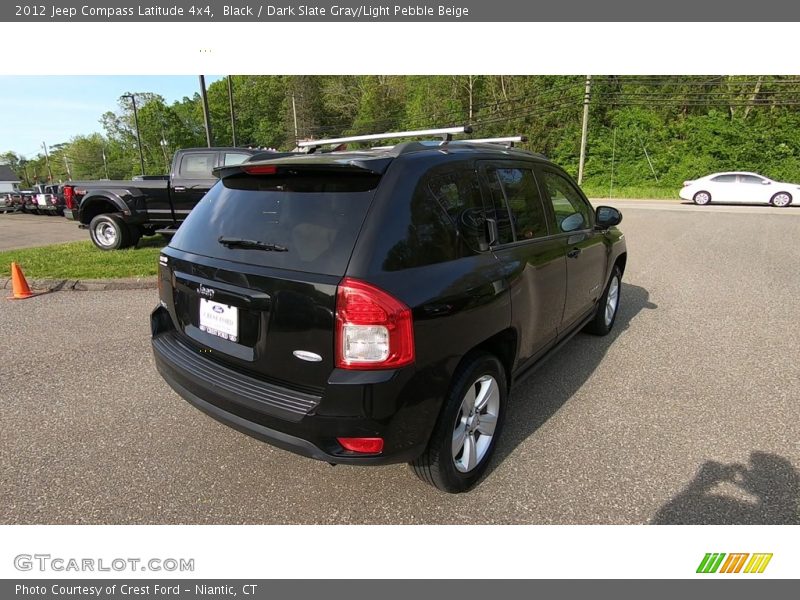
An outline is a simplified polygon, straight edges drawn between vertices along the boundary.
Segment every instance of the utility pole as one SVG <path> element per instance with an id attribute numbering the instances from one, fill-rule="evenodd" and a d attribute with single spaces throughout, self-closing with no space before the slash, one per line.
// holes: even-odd
<path id="1" fill-rule="evenodd" d="M 207 147 L 212 147 L 212 134 L 209 111 L 208 104 L 207 93 L 205 83 L 204 75 L 199 75 L 199 78 L 204 119 L 207 142 Z"/>
<path id="2" fill-rule="evenodd" d="M 227 75 L 227 82 L 228 90 L 230 113 L 231 124 L 232 140 L 232 144 L 235 148 L 237 146 L 236 135 L 235 122 L 234 103 L 233 98 L 232 75 Z"/>
<path id="3" fill-rule="evenodd" d="M 298 132 L 297 115 L 295 99 L 294 93 L 292 96 L 292 105 L 294 124 L 294 132 L 296 145 L 299 140 Z"/>
<path id="4" fill-rule="evenodd" d="M 65 166 L 67 171 L 68 177 L 70 181 L 72 180 L 72 176 L 67 156 L 65 153 L 64 158 Z"/>
<path id="5" fill-rule="evenodd" d="M 583 102 L 583 112 L 582 129 L 578 175 L 578 184 L 582 184 L 586 152 L 586 148 L 588 129 L 589 106 L 591 90 L 591 75 L 586 76 L 584 99 Z"/>
<path id="6" fill-rule="evenodd" d="M 610 184 L 609 198 L 610 200 L 613 196 L 614 171 L 615 167 L 615 157 L 616 135 L 616 128 L 613 129 L 612 148 L 611 175 Z"/>
<path id="7" fill-rule="evenodd" d="M 133 109 L 136 133 L 140 161 L 141 175 L 145 176 L 145 169 L 142 146 L 139 124 L 137 107 L 135 100 L 135 94 L 130 93 L 122 95 L 122 97 L 131 99 Z"/>
<path id="8" fill-rule="evenodd" d="M 52 172 L 49 160 L 49 155 L 46 143 L 42 141 L 42 146 L 44 150 L 49 177 L 49 181 L 52 183 L 53 179 Z"/>

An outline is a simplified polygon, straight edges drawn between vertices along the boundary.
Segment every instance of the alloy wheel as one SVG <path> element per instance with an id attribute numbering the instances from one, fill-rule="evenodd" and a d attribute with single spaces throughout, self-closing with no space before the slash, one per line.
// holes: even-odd
<path id="1" fill-rule="evenodd" d="M 477 379 L 468 390 L 464 397 L 454 425 L 452 440 L 452 459 L 457 470 L 462 473 L 468 473 L 477 467 L 486 457 L 492 442 L 499 414 L 500 404 L 500 390 L 497 381 L 490 375 L 484 375 Z"/>

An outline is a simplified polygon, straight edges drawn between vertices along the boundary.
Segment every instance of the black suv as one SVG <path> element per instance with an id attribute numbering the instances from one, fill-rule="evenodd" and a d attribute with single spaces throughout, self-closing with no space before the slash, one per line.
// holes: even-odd
<path id="1" fill-rule="evenodd" d="M 627 255 L 623 234 L 615 228 L 622 218 L 616 208 L 599 207 L 595 212 L 580 189 L 564 171 L 540 155 L 495 144 L 460 141 L 447 143 L 407 142 L 390 148 L 298 155 L 222 168 L 219 181 L 190 214 L 160 258 L 160 303 L 151 316 L 152 342 L 158 371 L 183 398 L 213 417 L 245 433 L 285 449 L 332 463 L 373 465 L 408 461 L 420 478 L 447 492 L 463 492 L 480 480 L 501 432 L 510 386 L 577 331 L 608 334 L 615 321 Z"/>

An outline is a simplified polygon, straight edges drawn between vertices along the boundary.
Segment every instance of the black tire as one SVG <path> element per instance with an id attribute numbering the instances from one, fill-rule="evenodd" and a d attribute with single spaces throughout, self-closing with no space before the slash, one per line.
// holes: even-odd
<path id="1" fill-rule="evenodd" d="M 777 192 L 770 200 L 770 204 L 777 207 L 785 207 L 791 205 L 793 199 L 791 194 L 787 192 Z M 776 204 L 776 198 L 780 200 Z"/>
<path id="2" fill-rule="evenodd" d="M 419 478 L 441 490 L 450 493 L 459 493 L 467 491 L 477 484 L 485 472 L 493 454 L 498 439 L 501 433 L 506 408 L 507 382 L 505 370 L 499 359 L 493 355 L 481 352 L 470 357 L 461 365 L 456 373 L 425 452 L 409 465 Z M 487 441 L 480 429 L 480 422 L 476 425 L 473 417 L 462 410 L 470 388 L 480 389 L 487 384 L 492 398 L 477 416 L 488 416 L 490 405 L 495 404 L 496 419 L 493 432 Z M 465 442 L 467 437 L 474 441 L 477 463 L 469 470 L 463 473 L 457 466 L 457 460 L 464 466 L 466 443 L 456 457 L 453 450 L 454 436 L 457 426 L 469 432 L 470 426 L 464 423 L 472 423 L 473 432 L 464 436 Z M 480 381 L 489 377 L 497 387 L 495 396 L 491 381 Z M 481 448 L 479 444 L 482 438 L 485 445 Z"/>
<path id="3" fill-rule="evenodd" d="M 711 195 L 709 192 L 701 190 L 694 194 L 693 198 L 693 202 L 697 205 L 708 205 L 711 201 Z"/>
<path id="4" fill-rule="evenodd" d="M 598 301 L 596 312 L 592 321 L 585 326 L 584 331 L 593 335 L 602 336 L 606 335 L 612 330 L 618 314 L 622 288 L 622 275 L 619 267 L 615 265 L 612 272 L 603 294 Z M 609 305 L 609 295 L 616 287 L 616 292 L 613 312 L 609 319 L 607 313 L 607 308 Z"/>
<path id="5" fill-rule="evenodd" d="M 131 230 L 123 220 L 118 215 L 105 213 L 96 216 L 90 221 L 89 228 L 90 236 L 96 247 L 104 251 L 122 249 L 131 246 L 132 235 Z"/>

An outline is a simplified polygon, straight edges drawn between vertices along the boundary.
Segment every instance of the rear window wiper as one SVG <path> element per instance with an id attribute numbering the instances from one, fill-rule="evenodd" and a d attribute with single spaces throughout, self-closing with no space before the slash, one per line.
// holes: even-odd
<path id="1" fill-rule="evenodd" d="M 221 236 L 217 239 L 219 243 L 229 248 L 257 249 L 267 251 L 285 252 L 289 249 L 283 246 L 266 242 Z"/>

